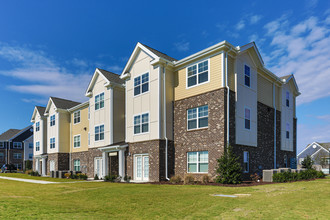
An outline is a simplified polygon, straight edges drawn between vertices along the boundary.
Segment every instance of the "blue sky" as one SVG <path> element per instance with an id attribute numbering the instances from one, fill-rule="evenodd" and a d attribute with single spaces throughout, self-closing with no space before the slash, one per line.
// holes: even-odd
<path id="1" fill-rule="evenodd" d="M 85 101 L 84 92 L 96 67 L 102 68 L 117 73 L 121 72 L 137 42 L 142 42 L 175 58 L 180 59 L 226 39 L 234 45 L 243 45 L 255 40 L 267 67 L 278 76 L 294 73 L 302 95 L 297 99 L 298 135 L 298 152 L 311 141 L 330 142 L 330 7 L 330 1 L 303 0 L 252 1 L 168 1 L 164 2 L 144 1 L 60 1 L 2 1 L 0 8 L 0 133 L 10 128 L 22 128 L 28 126 L 35 105 L 46 105 L 49 96 L 55 96 L 78 101 Z"/>

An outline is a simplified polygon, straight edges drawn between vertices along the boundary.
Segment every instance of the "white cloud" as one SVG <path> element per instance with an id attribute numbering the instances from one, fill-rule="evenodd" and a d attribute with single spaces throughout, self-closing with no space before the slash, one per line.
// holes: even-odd
<path id="1" fill-rule="evenodd" d="M 110 72 L 119 73 L 117 74 L 121 73 L 121 72 L 123 69 L 124 68 L 118 65 L 111 65 L 113 66 L 108 66 L 107 68 Z"/>
<path id="2" fill-rule="evenodd" d="M 174 44 L 174 45 L 178 51 L 183 52 L 185 52 L 189 50 L 190 48 L 190 43 L 185 41 L 180 41 L 182 42 L 178 42 Z"/>
<path id="3" fill-rule="evenodd" d="M 250 24 L 255 24 L 259 22 L 262 17 L 261 15 L 252 15 L 250 18 Z"/>
<path id="4" fill-rule="evenodd" d="M 244 28 L 245 26 L 245 21 L 244 20 L 240 20 L 236 25 L 236 27 L 235 25 L 236 30 L 240 30 Z"/>
<path id="5" fill-rule="evenodd" d="M 297 150 L 298 153 L 304 149 L 307 145 L 315 141 L 318 142 L 329 142 L 330 125 L 329 124 L 324 126 L 316 125 L 314 126 L 312 125 L 298 124 L 298 134 L 297 141 L 298 139 Z"/>
<path id="6" fill-rule="evenodd" d="M 0 43 L 0 57 L 13 65 L 14 68 L 7 70 L 0 70 L 0 74 L 7 77 L 11 77 L 16 80 L 5 87 L 12 91 L 35 95 L 41 98 L 39 100 L 45 100 L 45 97 L 54 96 L 69 99 L 76 101 L 85 101 L 84 93 L 89 81 L 91 77 L 91 74 L 85 73 L 76 73 L 70 72 L 66 69 L 59 66 L 54 59 L 50 58 L 42 51 L 35 51 L 28 48 L 8 45 L 6 44 Z M 39 99 L 28 99 L 26 97 L 23 101 L 38 102 Z M 77 64 L 84 65 L 83 63 L 76 60 Z"/>

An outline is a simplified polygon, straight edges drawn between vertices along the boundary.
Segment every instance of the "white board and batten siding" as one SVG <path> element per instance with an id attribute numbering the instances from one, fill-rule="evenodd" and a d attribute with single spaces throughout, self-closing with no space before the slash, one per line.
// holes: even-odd
<path id="1" fill-rule="evenodd" d="M 294 107 L 294 99 L 292 91 L 292 88 L 289 83 L 284 85 L 283 86 L 281 90 L 282 95 L 281 106 L 281 150 L 292 151 L 293 151 L 293 127 Z M 289 107 L 287 107 L 286 102 L 286 93 L 289 92 Z M 289 138 L 286 137 L 287 123 L 289 126 Z"/>

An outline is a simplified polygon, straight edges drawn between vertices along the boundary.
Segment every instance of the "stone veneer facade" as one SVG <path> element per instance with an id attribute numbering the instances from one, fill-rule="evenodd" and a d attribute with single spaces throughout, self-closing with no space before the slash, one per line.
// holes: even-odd
<path id="1" fill-rule="evenodd" d="M 50 175 L 50 161 L 55 161 L 55 171 L 59 170 L 60 171 L 68 171 L 69 169 L 69 153 L 51 153 L 53 154 L 48 154 L 47 163 L 47 175 Z"/>

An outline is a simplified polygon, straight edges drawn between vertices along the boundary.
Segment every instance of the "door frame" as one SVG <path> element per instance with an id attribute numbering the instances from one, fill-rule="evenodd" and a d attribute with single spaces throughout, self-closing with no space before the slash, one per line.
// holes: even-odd
<path id="1" fill-rule="evenodd" d="M 133 166 L 134 164 L 133 169 L 134 169 L 133 172 L 134 180 L 139 181 L 145 182 L 149 181 L 150 169 L 150 157 L 148 153 L 144 153 L 142 154 L 134 154 L 133 159 Z M 141 157 L 142 159 L 141 176 L 142 177 L 138 179 L 137 176 L 137 157 Z M 144 158 L 147 157 L 148 157 L 149 161 L 148 159 L 148 168 L 149 166 L 148 174 L 149 174 L 147 178 L 144 177 Z"/>

